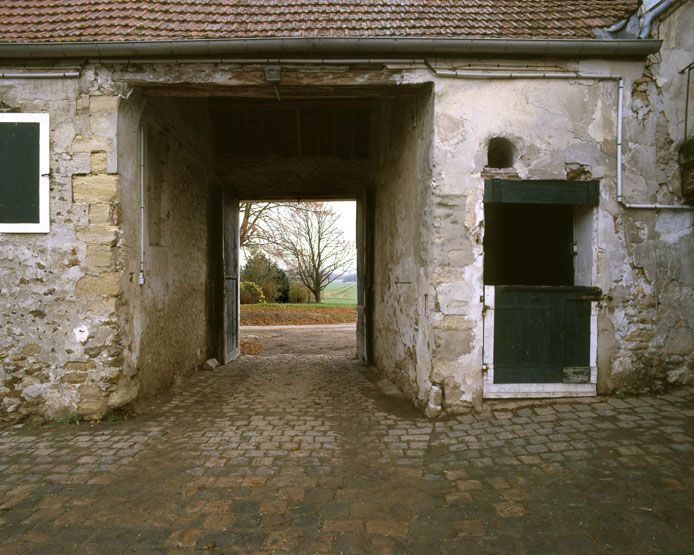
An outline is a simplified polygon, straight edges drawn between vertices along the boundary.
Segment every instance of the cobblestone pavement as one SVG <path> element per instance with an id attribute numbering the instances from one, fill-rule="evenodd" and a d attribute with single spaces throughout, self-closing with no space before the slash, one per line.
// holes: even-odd
<path id="1" fill-rule="evenodd" d="M 684 553 L 693 551 L 694 390 L 688 389 L 656 398 L 567 400 L 544 403 L 496 403 L 493 410 L 431 422 L 425 419 L 401 399 L 384 396 L 364 369 L 345 357 L 272 355 L 265 357 L 244 357 L 231 366 L 212 373 L 199 373 L 185 380 L 168 399 L 157 399 L 150 413 L 112 424 L 54 425 L 36 429 L 0 430 L 0 553 L 128 553 L 210 551 L 221 553 L 265 552 L 328 553 Z"/>

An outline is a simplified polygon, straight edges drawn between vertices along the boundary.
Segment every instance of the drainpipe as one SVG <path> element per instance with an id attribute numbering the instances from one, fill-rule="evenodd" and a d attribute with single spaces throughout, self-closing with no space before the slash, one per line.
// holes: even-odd
<path id="1" fill-rule="evenodd" d="M 140 123 L 140 182 L 140 257 L 139 266 L 138 283 L 141 287 L 145 282 L 145 276 L 144 272 L 145 264 L 145 207 L 144 203 L 145 183 L 145 137 L 144 124 Z"/>
<path id="2" fill-rule="evenodd" d="M 642 24 L 641 30 L 639 34 L 639 39 L 647 39 L 650 34 L 652 24 L 655 19 L 679 0 L 664 0 L 662 3 L 645 15 Z"/>
<path id="3" fill-rule="evenodd" d="M 492 70 L 488 71 L 446 70 L 437 69 L 427 62 L 427 67 L 436 75 L 440 77 L 479 79 L 580 79 L 605 80 L 618 81 L 617 135 L 617 150 L 616 173 L 617 201 L 623 208 L 636 210 L 643 209 L 686 211 L 694 210 L 694 206 L 689 205 L 650 203 L 636 204 L 623 202 L 623 153 L 622 148 L 623 126 L 623 77 L 606 74 L 593 74 L 577 72 L 564 72 L 500 71 Z"/>
<path id="4" fill-rule="evenodd" d="M 0 78 L 14 79 L 19 78 L 77 78 L 81 76 L 81 69 L 69 69 L 62 71 L 33 71 L 29 69 L 23 71 L 4 71 L 0 72 Z"/>
<path id="5" fill-rule="evenodd" d="M 509 79 L 583 79 L 606 80 L 614 80 L 619 78 L 610 75 L 600 74 L 594 74 L 575 72 L 558 72 L 525 71 L 469 70 L 445 70 L 434 68 L 428 61 L 426 65 L 434 74 L 440 77 L 466 78 L 475 79 L 498 79 L 502 80 Z"/>
<path id="6" fill-rule="evenodd" d="M 162 41 L 61 42 L 25 43 L 0 42 L 0 58 L 24 59 L 63 58 L 96 58 L 100 59 L 150 57 L 156 62 L 156 58 L 224 57 L 243 58 L 263 56 L 305 57 L 323 59 L 342 56 L 368 58 L 405 57 L 409 54 L 432 56 L 468 56 L 491 55 L 499 56 L 592 57 L 641 58 L 659 51 L 661 40 L 608 39 L 469 39 L 413 37 L 317 37 L 311 38 L 293 37 L 295 38 L 174 40 Z"/>
<path id="7" fill-rule="evenodd" d="M 87 63 L 132 64 L 149 64 L 153 63 L 162 64 L 233 64 L 256 65 L 279 65 L 283 64 L 302 65 L 420 65 L 425 63 L 425 59 L 415 58 L 233 58 L 224 57 L 220 58 L 109 58 L 105 59 L 95 58 L 88 59 Z"/>
<path id="8" fill-rule="evenodd" d="M 631 209 L 635 210 L 642 209 L 669 210 L 680 211 L 690 211 L 694 210 L 694 206 L 688 205 L 658 204 L 660 203 L 645 203 L 637 204 L 624 202 L 622 189 L 623 189 L 622 169 L 623 165 L 622 141 L 623 117 L 623 78 L 619 76 L 618 87 L 618 102 L 617 125 L 617 202 L 626 209 Z"/>

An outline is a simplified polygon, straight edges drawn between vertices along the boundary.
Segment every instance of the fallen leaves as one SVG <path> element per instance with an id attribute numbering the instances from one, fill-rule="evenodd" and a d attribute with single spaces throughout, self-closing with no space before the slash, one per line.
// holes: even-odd
<path id="1" fill-rule="evenodd" d="M 240 340 L 240 350 L 242 354 L 249 355 L 258 355 L 262 350 L 262 346 L 260 342 L 256 339 L 249 340 Z"/>
<path id="2" fill-rule="evenodd" d="M 241 305 L 241 325 L 310 325 L 352 323 L 356 321 L 357 312 L 355 306 L 337 306 L 313 304 L 261 304 L 257 305 Z"/>

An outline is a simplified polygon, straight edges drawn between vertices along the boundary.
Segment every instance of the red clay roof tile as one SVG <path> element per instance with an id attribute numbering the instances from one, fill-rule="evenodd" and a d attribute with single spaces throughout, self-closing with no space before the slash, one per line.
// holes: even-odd
<path id="1" fill-rule="evenodd" d="M 389 37 L 540 38 L 592 38 L 591 28 L 607 26 L 635 11 L 639 0 L 443 0 L 154 0 L 142 1 L 120 0 L 0 0 L 0 42 L 146 41 L 200 39 L 294 37 Z"/>

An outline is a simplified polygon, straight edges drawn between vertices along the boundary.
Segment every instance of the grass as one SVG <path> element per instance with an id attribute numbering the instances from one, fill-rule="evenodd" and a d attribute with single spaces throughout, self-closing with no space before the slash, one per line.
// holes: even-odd
<path id="1" fill-rule="evenodd" d="M 56 424 L 71 425 L 80 425 L 80 420 L 77 414 L 70 414 L 63 417 L 55 419 L 54 421 Z"/>
<path id="2" fill-rule="evenodd" d="M 114 425 L 123 420 L 123 415 L 117 412 L 112 411 L 107 414 L 103 417 L 101 421 L 106 425 L 110 427 Z"/>
<path id="3" fill-rule="evenodd" d="M 351 323 L 356 321 L 357 284 L 349 283 L 333 282 L 324 290 L 321 304 L 313 304 L 270 303 L 254 305 L 241 305 L 241 325 L 283 325 L 330 324 Z"/>
<path id="4" fill-rule="evenodd" d="M 333 282 L 327 286 L 322 295 L 323 304 L 350 305 L 357 305 L 357 283 L 353 282 L 341 283 L 343 282 Z"/>
<path id="5" fill-rule="evenodd" d="M 268 303 L 253 305 L 241 305 L 241 325 L 298 325 L 313 324 L 318 325 L 327 324 L 352 323 L 356 321 L 356 306 L 343 303 L 299 304 L 287 304 Z"/>

